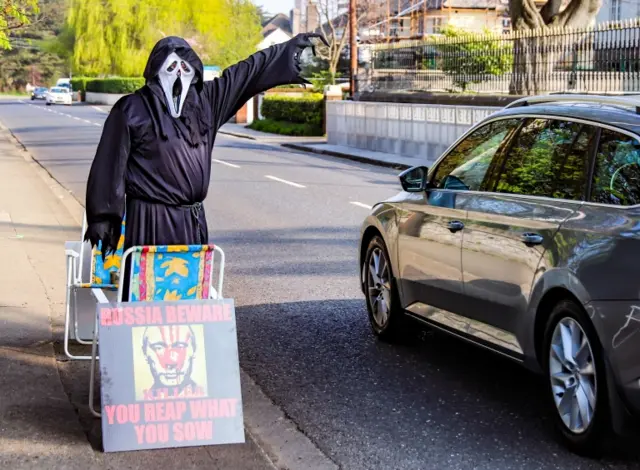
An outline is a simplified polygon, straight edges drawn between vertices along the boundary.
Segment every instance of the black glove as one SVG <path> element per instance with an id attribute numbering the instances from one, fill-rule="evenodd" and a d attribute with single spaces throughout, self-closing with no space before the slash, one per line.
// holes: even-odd
<path id="1" fill-rule="evenodd" d="M 114 227 L 114 223 L 107 221 L 92 223 L 88 227 L 84 237 L 84 241 L 89 241 L 93 247 L 96 247 L 101 240 L 102 244 L 102 258 L 104 262 L 106 256 L 110 253 L 114 253 L 117 249 L 118 244 L 121 233 L 120 226 Z"/>
<path id="2" fill-rule="evenodd" d="M 311 47 L 313 55 L 316 56 L 316 45 L 310 39 L 316 38 L 320 39 L 324 44 L 325 46 L 329 47 L 329 44 L 323 35 L 315 33 L 302 33 L 295 36 L 291 41 L 294 48 L 294 59 L 293 63 L 295 68 L 296 75 L 301 74 L 300 59 L 301 55 L 307 47 Z M 309 84 L 310 82 L 301 78 L 300 80 L 304 83 Z"/>
<path id="3" fill-rule="evenodd" d="M 323 42 L 326 47 L 329 47 L 329 44 L 324 36 L 320 34 L 314 33 L 302 33 L 297 35 L 293 38 L 295 41 L 297 48 L 303 51 L 308 47 L 312 47 L 312 51 L 314 56 L 316 56 L 316 45 L 310 40 L 313 38 L 318 38 Z M 302 52 L 299 51 L 298 54 Z M 299 58 L 299 55 L 296 57 Z"/>

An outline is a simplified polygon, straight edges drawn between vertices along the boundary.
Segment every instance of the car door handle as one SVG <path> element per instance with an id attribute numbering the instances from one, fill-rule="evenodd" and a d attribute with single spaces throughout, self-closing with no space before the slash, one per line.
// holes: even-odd
<path id="1" fill-rule="evenodd" d="M 522 242 L 529 246 L 540 245 L 544 240 L 544 239 L 541 235 L 534 233 L 525 233 L 521 235 L 521 238 Z"/>
<path id="2" fill-rule="evenodd" d="M 458 221 L 452 221 L 448 223 L 448 227 L 451 232 L 454 233 L 464 229 L 464 225 L 462 222 Z"/>

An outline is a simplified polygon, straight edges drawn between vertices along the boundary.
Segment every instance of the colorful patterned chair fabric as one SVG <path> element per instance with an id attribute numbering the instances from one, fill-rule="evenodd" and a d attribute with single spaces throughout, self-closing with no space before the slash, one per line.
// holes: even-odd
<path id="1" fill-rule="evenodd" d="M 124 250 L 124 246 L 126 223 L 126 215 L 121 226 L 121 236 L 119 240 L 116 252 L 106 256 L 104 262 L 102 258 L 102 242 L 99 242 L 98 246 L 93 249 L 92 254 L 92 262 L 91 266 L 90 283 L 80 285 L 84 288 L 92 288 L 97 287 L 110 290 L 117 289 L 117 281 L 112 283 L 112 276 L 119 274 Z"/>
<path id="2" fill-rule="evenodd" d="M 129 298 L 131 302 L 209 299 L 211 294 L 211 283 L 215 245 L 177 245 L 175 246 L 153 246 L 135 247 L 131 255 L 132 269 Z"/>

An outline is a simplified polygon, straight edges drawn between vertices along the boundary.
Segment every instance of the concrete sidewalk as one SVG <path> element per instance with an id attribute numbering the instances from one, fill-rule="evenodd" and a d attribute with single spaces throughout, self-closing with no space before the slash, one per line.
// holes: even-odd
<path id="1" fill-rule="evenodd" d="M 104 454 L 101 450 L 101 422 L 89 414 L 87 409 L 89 365 L 86 361 L 68 361 L 61 352 L 65 301 L 65 276 L 64 241 L 79 238 L 83 209 L 74 198 L 55 181 L 14 141 L 9 132 L 0 125 L 0 258 L 4 267 L 0 272 L 0 382 L 0 469 L 145 469 L 168 468 L 191 469 L 269 469 L 278 468 L 331 469 L 336 468 L 262 393 L 254 382 L 242 372 L 243 399 L 245 410 L 246 444 Z"/>
<path id="2" fill-rule="evenodd" d="M 399 155 L 372 151 L 344 146 L 328 144 L 326 137 L 291 137 L 255 131 L 247 128 L 243 125 L 227 123 L 219 130 L 220 134 L 243 138 L 266 144 L 273 144 L 295 150 L 348 159 L 365 163 L 399 169 L 404 169 L 425 164 L 425 160 Z"/>

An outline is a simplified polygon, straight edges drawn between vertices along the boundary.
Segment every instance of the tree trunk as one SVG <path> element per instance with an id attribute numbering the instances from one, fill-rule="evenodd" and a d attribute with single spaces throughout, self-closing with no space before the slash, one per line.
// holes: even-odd
<path id="1" fill-rule="evenodd" d="M 552 80 L 557 61 L 561 55 L 557 52 L 568 52 L 573 49 L 572 36 L 566 35 L 552 35 L 552 29 L 583 27 L 591 25 L 602 5 L 602 0 L 572 0 L 563 11 L 560 12 L 561 0 L 550 0 L 538 11 L 534 0 L 510 0 L 510 7 L 512 23 L 515 31 L 523 33 L 523 37 L 513 40 L 513 69 L 509 92 L 518 95 L 529 95 L 552 91 L 558 91 L 555 84 Z M 535 35 L 526 35 L 527 31 L 536 30 Z"/>

